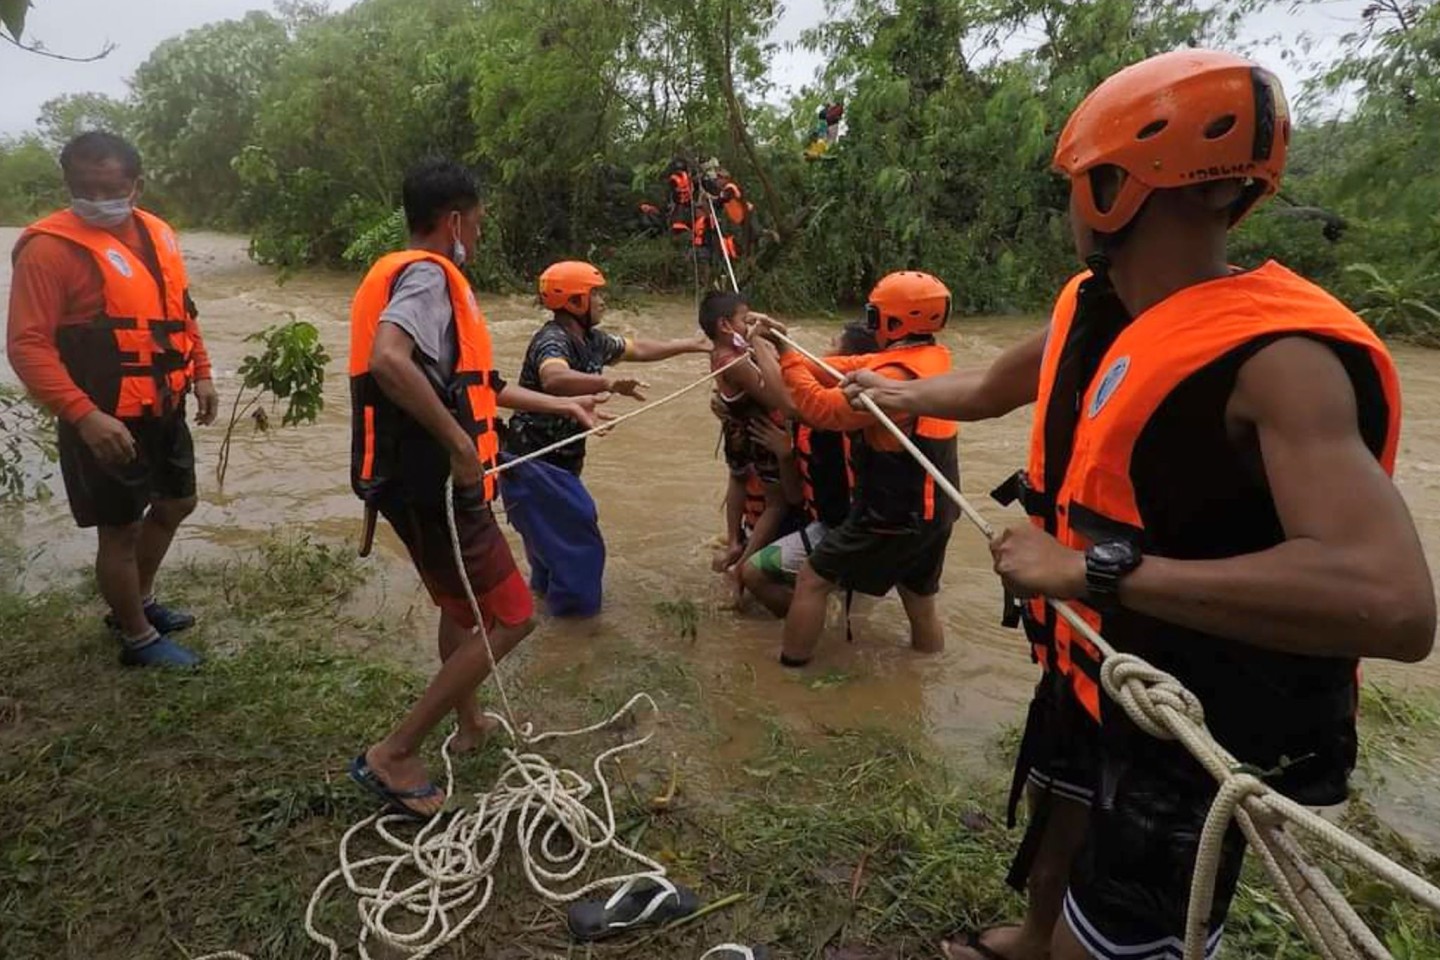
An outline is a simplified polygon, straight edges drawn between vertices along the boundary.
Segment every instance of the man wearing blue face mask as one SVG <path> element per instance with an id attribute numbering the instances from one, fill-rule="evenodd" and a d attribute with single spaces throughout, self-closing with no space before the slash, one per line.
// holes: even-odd
<path id="1" fill-rule="evenodd" d="M 10 362 L 32 396 L 57 416 L 60 465 L 72 513 L 79 527 L 98 530 L 97 582 L 111 612 L 106 621 L 122 641 L 121 663 L 132 666 L 195 666 L 200 658 L 169 636 L 195 624 L 194 616 L 162 606 L 154 596 L 154 578 L 179 525 L 196 505 L 194 450 L 186 420 L 185 397 L 194 391 L 199 424 L 213 423 L 219 404 L 174 230 L 157 217 L 133 206 L 141 187 L 141 162 L 133 145 L 109 133 L 88 132 L 67 143 L 59 158 L 73 205 L 30 225 L 15 246 L 7 341 Z"/>

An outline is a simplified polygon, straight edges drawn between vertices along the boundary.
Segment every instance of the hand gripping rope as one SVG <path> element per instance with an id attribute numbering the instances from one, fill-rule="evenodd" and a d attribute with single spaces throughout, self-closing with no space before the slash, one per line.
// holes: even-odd
<path id="1" fill-rule="evenodd" d="M 455 520 L 452 483 L 447 480 L 445 498 L 451 544 L 460 578 L 501 700 L 502 713 L 489 712 L 510 742 L 503 749 L 504 763 L 489 792 L 475 794 L 469 807 L 457 813 L 437 812 L 411 837 L 399 835 L 393 829 L 415 821 L 399 814 L 375 813 L 349 828 L 339 842 L 339 865 L 316 886 L 305 912 L 305 933 L 338 960 L 340 943 L 315 927 L 315 911 L 339 881 L 355 898 L 360 921 L 356 947 L 362 960 L 374 960 L 368 946 L 374 941 L 413 960 L 428 957 L 462 935 L 491 903 L 495 870 L 509 833 L 532 888 L 551 903 L 565 904 L 602 889 L 616 887 L 605 908 L 612 909 L 642 880 L 658 886 L 654 898 L 624 927 L 645 923 L 676 891 L 663 865 L 626 845 L 618 837 L 611 789 L 602 769 L 607 761 L 642 747 L 654 736 L 654 729 L 599 753 L 592 763 L 592 778 L 556 765 L 538 751 L 545 743 L 584 736 L 613 727 L 643 704 L 654 717 L 659 711 L 650 694 L 639 692 L 612 716 L 585 728 L 536 734 L 532 724 L 517 722 L 465 567 Z M 690 384 L 622 416 L 486 471 L 495 475 L 662 406 L 716 378 L 747 355 L 743 355 Z M 599 879 L 570 890 L 558 889 L 581 874 L 594 855 L 609 851 L 635 866 L 634 870 Z M 371 828 L 386 852 L 364 858 L 352 852 L 352 843 Z M 449 748 L 454 732 L 442 744 L 447 797 L 454 797 L 453 763 Z M 246 954 L 225 950 L 196 960 L 251 960 Z"/>
<path id="2" fill-rule="evenodd" d="M 1223 838 L 1232 819 L 1238 823 L 1309 943 L 1327 960 L 1348 960 L 1355 957 L 1388 958 L 1392 956 L 1322 871 L 1306 861 L 1304 851 L 1286 828 L 1287 824 L 1358 863 L 1440 914 L 1440 889 L 1368 847 L 1308 809 L 1284 797 L 1244 770 L 1234 756 L 1216 742 L 1204 725 L 1204 711 L 1197 697 L 1173 677 L 1138 657 L 1118 652 L 1065 602 L 1046 598 L 1046 602 L 1072 627 L 1098 648 L 1104 657 L 1100 680 L 1105 690 L 1143 731 L 1156 738 L 1179 740 L 1216 780 L 1219 788 L 1202 832 L 1188 906 L 1184 960 L 1203 960 Z M 861 394 L 861 403 L 922 467 L 987 540 L 994 540 L 994 529 L 869 396 Z M 838 382 L 844 375 L 786 335 L 774 334 Z"/>
<path id="3" fill-rule="evenodd" d="M 1220 785 L 1202 832 L 1188 905 L 1184 960 L 1203 960 L 1224 835 L 1232 818 L 1237 822 L 1310 945 L 1326 960 L 1392 956 L 1321 870 L 1307 862 L 1303 849 L 1286 829 L 1287 824 L 1348 857 L 1440 914 L 1440 889 L 1373 850 L 1308 809 L 1279 794 L 1250 773 L 1205 729 L 1203 708 L 1197 697 L 1174 677 L 1134 655 L 1119 653 L 1064 601 L 1045 598 L 1056 613 L 1101 651 L 1101 685 L 1143 731 L 1156 738 L 1179 740 Z M 862 405 L 910 454 L 988 541 L 995 538 L 994 528 L 870 397 L 861 394 Z M 774 334 L 838 382 L 845 379 L 840 372 L 784 334 Z M 739 292 L 731 269 L 731 284 Z"/>

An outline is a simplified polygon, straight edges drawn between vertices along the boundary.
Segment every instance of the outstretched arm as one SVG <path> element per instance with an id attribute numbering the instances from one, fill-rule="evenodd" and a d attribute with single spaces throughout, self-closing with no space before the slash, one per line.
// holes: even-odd
<path id="1" fill-rule="evenodd" d="M 653 362 L 666 360 L 686 353 L 707 353 L 713 348 L 709 340 L 701 334 L 693 337 L 670 340 L 628 339 L 626 348 L 619 360 L 639 362 Z"/>
<path id="2" fill-rule="evenodd" d="M 840 387 L 821 383 L 809 362 L 796 352 L 790 351 L 783 354 L 780 361 L 781 370 L 799 416 L 807 423 L 818 429 L 848 432 L 865 428 L 877 422 L 872 415 L 852 409 Z M 909 375 L 903 368 L 891 365 L 879 368 L 875 374 L 881 379 L 907 380 Z M 908 417 L 896 416 L 897 422 L 906 422 Z"/>
<path id="3" fill-rule="evenodd" d="M 497 395 L 497 403 L 507 409 L 569 417 L 587 429 L 593 429 L 601 421 L 608 418 L 597 412 L 596 407 L 608 398 L 603 394 L 567 397 L 558 397 L 535 391 L 512 384 L 506 384 Z"/>
<path id="4" fill-rule="evenodd" d="M 1310 340 L 1291 338 L 1271 344 L 1243 366 L 1227 412 L 1232 422 L 1253 431 L 1287 540 L 1265 551 L 1219 560 L 1187 561 L 1148 556 L 1122 583 L 1120 599 L 1126 607 L 1159 619 L 1277 651 L 1320 656 L 1377 657 L 1413 662 L 1429 655 L 1437 626 L 1434 588 L 1414 524 L 1399 493 L 1360 438 L 1354 389 L 1340 361 L 1329 348 Z M 1084 557 L 1027 525 L 1006 531 L 992 546 L 998 573 L 1022 593 L 1042 592 L 1058 598 L 1079 597 L 1084 591 Z"/>
<path id="5" fill-rule="evenodd" d="M 883 378 L 870 371 L 851 372 L 846 378 L 845 393 L 853 405 L 860 406 L 859 396 L 868 394 L 883 410 L 964 421 L 983 420 L 1002 416 L 1035 400 L 1047 332 L 1042 330 L 1008 349 L 987 368 L 957 369 L 945 374 L 918 380 L 896 381 Z"/>

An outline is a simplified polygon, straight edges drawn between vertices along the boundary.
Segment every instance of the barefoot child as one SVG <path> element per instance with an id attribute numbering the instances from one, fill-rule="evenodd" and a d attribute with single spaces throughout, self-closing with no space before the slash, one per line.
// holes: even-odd
<path id="1" fill-rule="evenodd" d="M 774 453 L 750 434 L 751 421 L 766 418 L 781 426 L 793 410 L 783 383 L 773 378 L 767 381 L 748 354 L 749 307 L 740 294 L 712 291 L 701 302 L 699 321 L 702 330 L 712 343 L 711 370 L 727 369 L 717 377 L 716 392 L 724 411 L 722 421 L 726 462 L 730 472 L 726 503 L 727 545 L 715 565 L 734 576 L 737 602 L 740 591 L 739 571 L 754 552 L 778 537 L 788 507 L 781 484 L 780 466 Z M 748 539 L 741 539 L 741 520 L 745 510 L 747 477 L 753 472 L 763 486 L 766 504 Z"/>
<path id="2" fill-rule="evenodd" d="M 794 466 L 786 472 L 787 459 L 782 455 L 782 478 L 793 472 L 799 490 L 786 490 L 787 499 L 799 505 L 802 520 L 796 528 L 755 552 L 742 570 L 742 583 L 772 614 L 783 619 L 789 611 L 796 579 L 803 562 L 848 515 L 851 505 L 850 437 L 844 432 L 819 428 L 798 417 L 792 421 L 790 433 L 783 438 L 791 452 L 788 462 Z M 879 349 L 873 334 L 860 322 L 848 324 L 837 335 L 830 351 L 833 356 L 851 356 L 877 353 Z M 778 381 L 783 378 L 773 351 L 756 350 L 756 358 L 764 376 Z"/>
<path id="3" fill-rule="evenodd" d="M 776 337 L 780 369 L 801 417 L 815 427 L 852 433 L 855 501 L 843 523 L 829 534 L 801 566 L 785 624 L 781 663 L 792 668 L 809 663 L 824 627 L 828 594 L 837 588 L 880 597 L 897 587 L 910 624 L 912 647 L 921 653 L 943 650 L 944 636 L 935 603 L 947 545 L 958 510 L 932 479 L 871 414 L 852 410 L 842 388 Z M 868 325 L 875 334 L 880 352 L 860 356 L 831 358 L 830 365 L 843 373 L 865 369 L 895 380 L 913 380 L 944 373 L 951 368 L 950 354 L 933 336 L 944 327 L 952 305 L 949 291 L 939 279 L 925 273 L 906 271 L 886 275 L 871 292 L 866 307 Z M 958 487 L 955 422 L 931 417 L 901 417 L 896 421 L 918 448 Z M 771 348 L 757 341 L 757 353 Z M 780 329 L 766 317 L 764 327 Z"/>

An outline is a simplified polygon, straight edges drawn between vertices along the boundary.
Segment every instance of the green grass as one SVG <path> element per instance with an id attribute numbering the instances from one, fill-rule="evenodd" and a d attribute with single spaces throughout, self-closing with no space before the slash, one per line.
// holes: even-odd
<path id="1" fill-rule="evenodd" d="M 324 956 L 303 934 L 302 913 L 314 886 L 333 866 L 337 839 L 372 807 L 345 779 L 345 766 L 358 748 L 392 723 L 424 683 L 412 669 L 346 654 L 335 635 L 366 626 L 345 623 L 337 610 L 362 578 L 345 550 L 294 539 L 278 540 L 227 564 L 200 564 L 173 579 L 205 619 L 195 640 L 213 656 L 194 676 L 122 671 L 98 621 L 98 605 L 84 588 L 25 598 L 0 592 L 0 880 L 0 957 L 175 958 L 228 947 L 275 960 Z M 998 768 L 992 783 L 959 782 L 910 740 L 863 729 L 800 737 L 778 719 L 763 720 L 761 737 L 733 759 L 716 752 L 726 735 L 695 672 L 679 654 L 619 642 L 619 652 L 540 670 L 510 666 L 519 711 L 550 730 L 604 718 L 640 688 L 657 693 L 663 715 L 656 739 L 613 776 L 622 835 L 667 864 L 675 877 L 721 907 L 675 929 L 587 949 L 569 947 L 560 912 L 532 893 L 509 856 L 502 861 L 495 905 L 451 956 L 692 958 L 722 940 L 769 944 L 778 958 L 826 957 L 837 947 L 876 947 L 885 958 L 933 958 L 936 936 L 957 926 L 994 923 L 1016 916 L 1023 904 L 1001 881 L 1018 837 L 997 825 L 1005 777 Z M 1231 957 L 1308 957 L 1259 879 L 1250 876 L 1230 922 Z M 1345 877 L 1346 886 L 1402 959 L 1440 959 L 1436 922 L 1381 888 Z M 1425 861 L 1358 803 L 1347 825 L 1414 867 L 1440 877 L 1440 865 Z M 318 923 L 350 949 L 355 924 L 353 903 L 336 894 L 322 907 Z M 459 766 L 460 783 L 474 790 L 489 782 L 499 762 L 494 746 Z M 652 804 L 670 780 L 671 757 L 678 757 L 679 793 L 664 811 Z M 656 614 L 682 636 L 695 608 L 678 605 Z M 1413 731 L 1423 718 L 1391 703 L 1390 722 Z M 560 757 L 578 770 L 588 768 L 583 744 Z M 845 677 L 834 676 L 828 694 L 845 696 Z"/>

